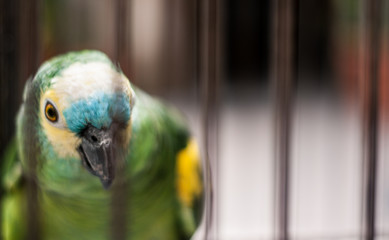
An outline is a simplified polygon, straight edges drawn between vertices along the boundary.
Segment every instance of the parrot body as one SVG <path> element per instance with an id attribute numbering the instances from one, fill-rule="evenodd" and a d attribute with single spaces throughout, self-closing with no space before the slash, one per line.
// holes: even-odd
<path id="1" fill-rule="evenodd" d="M 85 50 L 80 52 L 73 52 L 52 59 L 42 65 L 33 79 L 28 82 L 25 88 L 24 101 L 17 118 L 17 135 L 6 151 L 2 176 L 2 180 L 5 193 L 2 202 L 2 233 L 5 240 L 24 239 L 28 236 L 27 225 L 28 202 L 26 180 L 35 181 L 37 188 L 37 214 L 36 218 L 39 228 L 39 239 L 77 239 L 113 239 L 116 222 L 123 225 L 125 239 L 190 239 L 199 223 L 202 209 L 202 184 L 198 149 L 181 117 L 177 112 L 132 86 L 127 79 L 102 52 Z M 36 168 L 31 168 L 31 162 L 36 162 Z"/>

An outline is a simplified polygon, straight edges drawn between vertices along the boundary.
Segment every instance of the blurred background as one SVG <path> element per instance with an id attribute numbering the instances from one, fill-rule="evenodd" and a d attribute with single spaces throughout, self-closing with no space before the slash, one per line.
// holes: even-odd
<path id="1" fill-rule="evenodd" d="M 213 198 L 207 197 L 208 208 L 205 221 L 209 239 L 308 239 L 389 239 L 389 5 L 389 1 L 371 0 L 314 1 L 302 0 L 209 0 L 186 1 L 172 0 L 45 0 L 15 1 L 0 0 L 0 152 L 2 153 L 14 132 L 14 119 L 22 98 L 23 86 L 28 77 L 33 75 L 42 62 L 58 54 L 81 49 L 99 49 L 116 61 L 133 84 L 177 107 L 185 114 L 194 134 L 201 143 L 205 172 L 212 172 Z"/>

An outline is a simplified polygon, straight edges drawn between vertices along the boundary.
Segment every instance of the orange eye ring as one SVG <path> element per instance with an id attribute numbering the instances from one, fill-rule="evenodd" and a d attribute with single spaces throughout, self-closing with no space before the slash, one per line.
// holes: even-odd
<path id="1" fill-rule="evenodd" d="M 45 111 L 45 115 L 48 120 L 52 122 L 56 122 L 58 119 L 58 115 L 57 111 L 53 105 L 54 104 L 52 104 L 48 102 L 47 104 L 46 102 Z"/>

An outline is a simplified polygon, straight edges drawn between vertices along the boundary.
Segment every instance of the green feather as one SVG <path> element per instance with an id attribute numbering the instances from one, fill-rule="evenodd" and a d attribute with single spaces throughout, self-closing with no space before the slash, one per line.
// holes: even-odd
<path id="1" fill-rule="evenodd" d="M 59 158 L 44 135 L 39 118 L 39 99 L 42 92 L 50 88 L 50 80 L 74 62 L 100 61 L 108 64 L 116 69 L 110 60 L 102 53 L 95 51 L 84 51 L 71 53 L 54 58 L 41 66 L 33 81 L 29 81 L 26 86 L 24 101 L 18 116 L 17 127 L 17 138 L 11 143 L 5 156 L 5 163 L 2 183 L 6 190 L 5 196 L 2 200 L 3 218 L 2 234 L 5 240 L 26 238 L 26 203 L 25 184 L 21 179 L 29 174 L 28 155 L 34 153 L 37 162 L 36 175 L 38 182 L 38 190 L 39 214 L 36 219 L 40 224 L 40 239 L 103 239 L 112 239 L 111 230 L 112 214 L 111 203 L 115 189 L 123 182 L 127 188 L 123 193 L 127 201 L 122 210 L 126 217 L 126 235 L 128 239 L 188 239 L 193 233 L 194 229 L 193 225 L 198 225 L 201 211 L 200 204 L 190 209 L 182 207 L 178 197 L 176 186 L 176 158 L 179 151 L 185 148 L 191 136 L 185 122 L 177 111 L 169 107 L 158 100 L 135 88 L 136 102 L 132 111 L 132 128 L 131 139 L 124 153 L 125 164 L 123 174 L 108 191 L 103 188 L 98 178 L 92 175 L 83 167 L 79 158 Z M 184 218 L 193 219 L 185 222 Z"/>

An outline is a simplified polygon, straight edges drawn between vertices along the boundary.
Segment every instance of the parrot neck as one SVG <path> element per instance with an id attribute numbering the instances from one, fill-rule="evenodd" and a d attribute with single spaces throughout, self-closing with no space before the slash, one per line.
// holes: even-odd
<path id="1" fill-rule="evenodd" d="M 99 179 L 91 174 L 83 167 L 80 159 L 76 158 L 71 158 L 63 159 L 52 154 L 41 160 L 42 164 L 38 167 L 37 175 L 39 182 L 38 186 L 42 192 L 54 193 L 63 196 L 82 196 L 89 192 L 94 193 L 107 192 L 103 188 Z M 105 194 L 101 194 L 93 197 L 100 197 Z"/>

